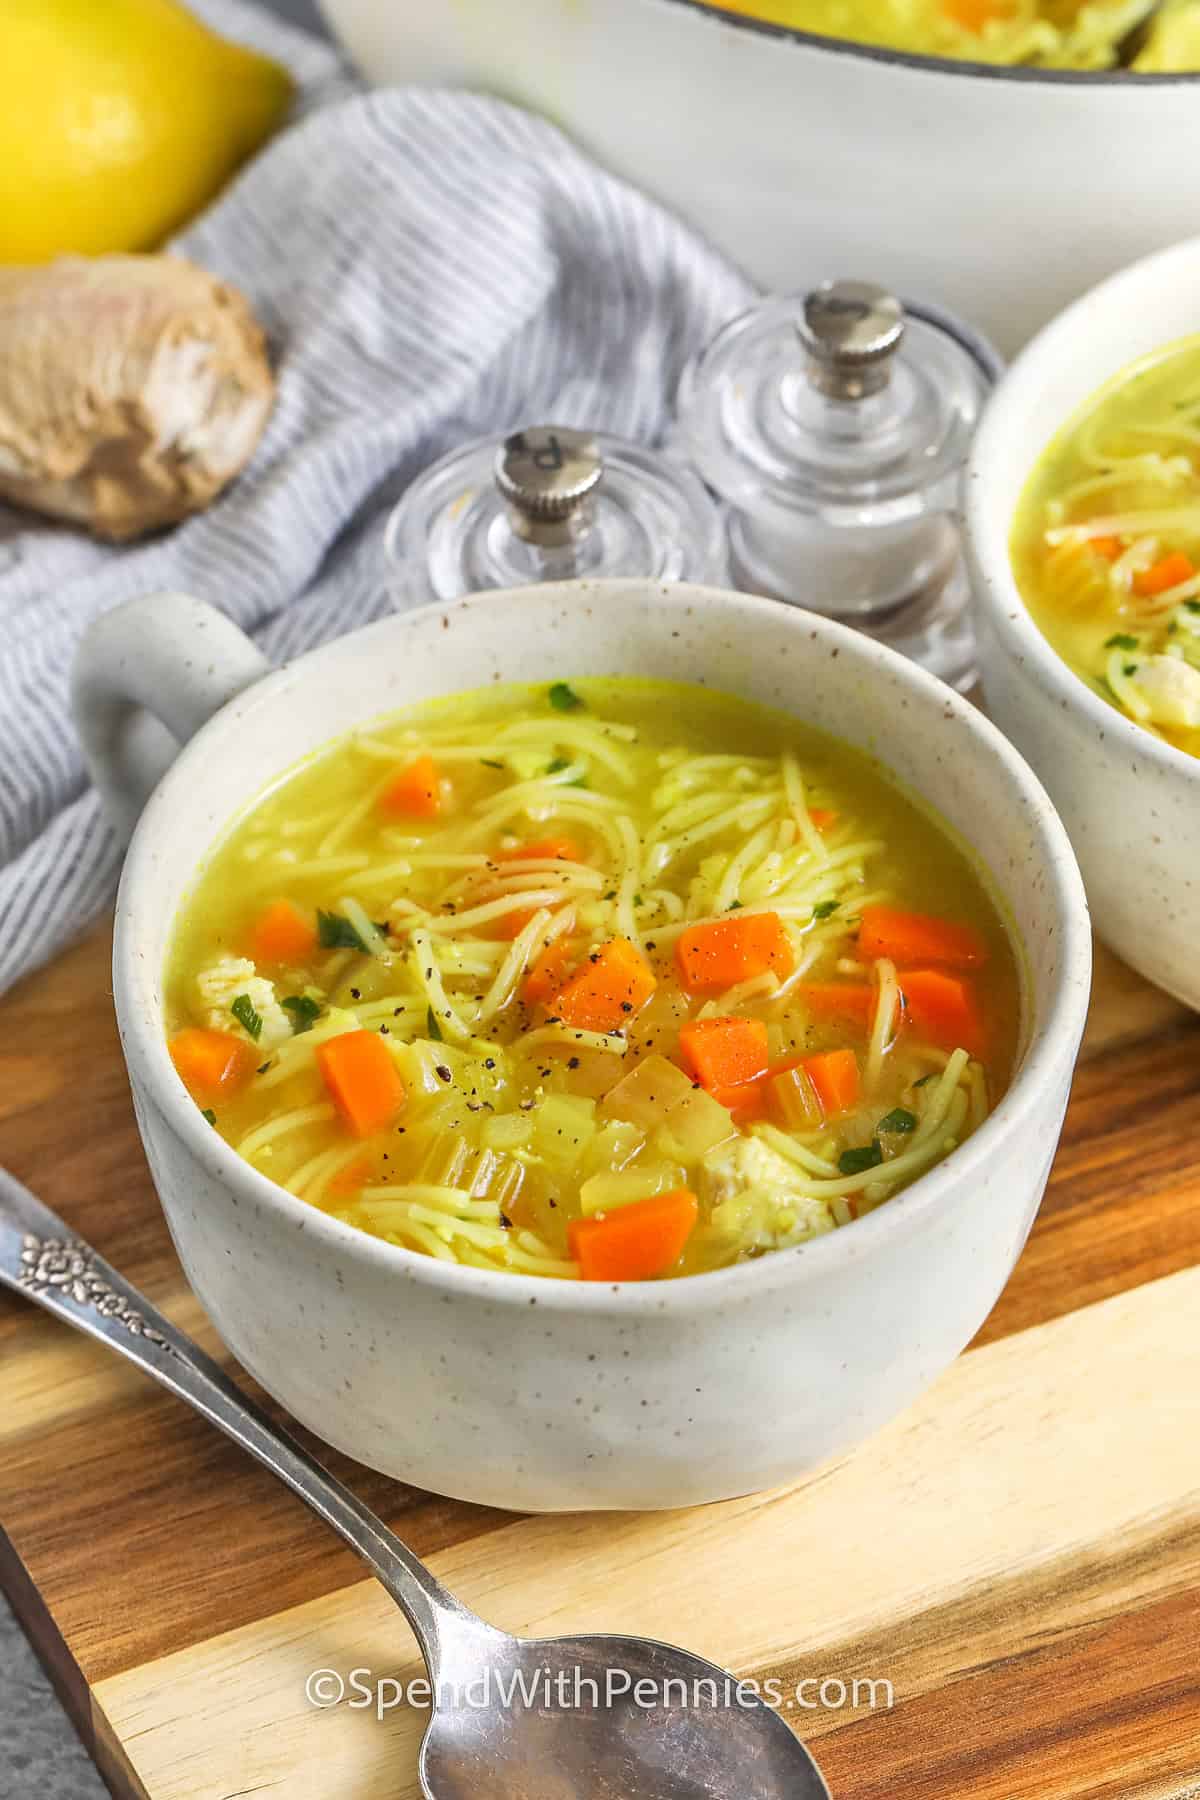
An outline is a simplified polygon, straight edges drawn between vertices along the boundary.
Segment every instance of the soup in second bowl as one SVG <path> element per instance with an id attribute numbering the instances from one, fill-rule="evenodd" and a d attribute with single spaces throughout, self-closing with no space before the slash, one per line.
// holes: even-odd
<path id="1" fill-rule="evenodd" d="M 1034 619 L 1070 667 L 1126 716 L 1182 750 L 1200 755 L 1200 336 L 1148 356 L 1102 388 L 1062 430 L 1038 463 L 1019 505 L 1012 538 L 1013 572 Z"/>
<path id="2" fill-rule="evenodd" d="M 709 4 L 791 28 L 912 53 L 985 63 L 1098 70 L 1125 64 L 1120 48 L 1131 30 L 1148 19 L 1144 0 L 991 0 L 707 0 Z M 1150 17 L 1129 67 L 1143 74 L 1200 70 L 1200 0 L 1169 0 Z"/>
<path id="3" fill-rule="evenodd" d="M 633 680 L 594 680 L 535 689 L 499 688 L 440 702 L 348 736 L 284 779 L 234 827 L 203 873 L 178 925 L 168 976 L 168 1029 L 175 1066 L 213 1125 L 246 1160 L 298 1197 L 368 1232 L 443 1260 L 536 1275 L 616 1282 L 714 1270 L 846 1226 L 934 1165 L 981 1123 L 1012 1071 L 1019 981 L 1009 938 L 981 879 L 947 832 L 864 757 L 780 715 L 696 688 Z"/>

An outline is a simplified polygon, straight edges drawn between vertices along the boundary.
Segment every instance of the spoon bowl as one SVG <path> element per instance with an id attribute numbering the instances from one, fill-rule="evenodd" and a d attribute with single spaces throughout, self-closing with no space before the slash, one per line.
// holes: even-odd
<path id="1" fill-rule="evenodd" d="M 467 1610 L 364 1504 L 239 1390 L 222 1369 L 21 1184 L 0 1168 L 0 1285 L 7 1286 L 135 1363 L 230 1437 L 285 1483 L 357 1553 L 405 1614 L 419 1643 L 435 1701 L 421 1748 L 418 1773 L 425 1800 L 631 1800 L 827 1800 L 828 1790 L 804 1745 L 756 1692 L 719 1667 L 678 1648 L 636 1637 L 602 1636 L 525 1639 L 502 1633 Z"/>
<path id="2" fill-rule="evenodd" d="M 431 1800 L 475 1800 L 482 1791 L 494 1800 L 719 1800 L 736 1791 L 740 1800 L 829 1800 L 829 1790 L 807 1749 L 750 1682 L 740 1682 L 719 1666 L 672 1645 L 634 1637 L 603 1635 L 538 1639 L 512 1638 L 488 1631 L 479 1641 L 477 1667 L 486 1671 L 486 1685 L 440 1697 L 423 1742 L 420 1763 L 421 1791 Z"/>

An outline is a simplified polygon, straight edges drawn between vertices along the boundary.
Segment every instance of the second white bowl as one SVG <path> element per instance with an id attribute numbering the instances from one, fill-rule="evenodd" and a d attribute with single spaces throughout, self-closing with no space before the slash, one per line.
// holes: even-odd
<path id="1" fill-rule="evenodd" d="M 1145 977 L 1196 1009 L 1200 1002 L 1200 759 L 1166 744 L 1106 703 L 1062 660 L 1033 620 L 1015 583 L 1008 544 L 1018 500 L 1036 460 L 1059 429 L 1093 392 L 1132 361 L 1200 328 L 1200 241 L 1199 237 L 1136 264 L 1087 294 L 1033 340 L 998 386 L 976 439 L 967 474 L 967 522 L 982 676 L 989 712 L 1039 773 L 1063 818 L 1080 862 L 1097 931 L 1121 957 Z"/>

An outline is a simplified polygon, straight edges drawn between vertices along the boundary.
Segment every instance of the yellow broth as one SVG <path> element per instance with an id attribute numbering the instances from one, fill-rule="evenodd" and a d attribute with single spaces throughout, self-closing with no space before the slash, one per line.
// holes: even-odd
<path id="1" fill-rule="evenodd" d="M 1096 692 L 1147 730 L 1190 754 L 1200 754 L 1200 342 L 1199 336 L 1156 352 L 1106 384 L 1063 428 L 1037 464 L 1019 503 L 1011 543 L 1014 574 L 1033 617 L 1059 654 Z"/>
<path id="2" fill-rule="evenodd" d="M 709 1271 L 848 1225 L 939 1160 L 979 1124 L 1011 1076 L 1020 987 L 1011 944 L 982 879 L 948 831 L 864 756 L 781 714 L 690 686 L 614 678 L 480 691 L 373 724 L 336 743 L 278 783 L 220 842 L 179 917 L 167 973 L 166 1026 L 179 1069 L 218 1132 L 257 1169 L 309 1203 L 379 1236 L 445 1260 L 548 1276 L 628 1279 Z M 281 908 L 308 943 L 280 948 L 264 927 Z"/>
<path id="3" fill-rule="evenodd" d="M 911 53 L 1003 65 L 1026 65 L 1087 70 L 1113 68 L 1122 39 L 1146 15 L 1143 0 L 1103 0 L 1085 5 L 1073 0 L 707 0 L 711 4 L 785 27 Z M 1145 38 L 1129 66 L 1146 74 L 1200 69 L 1200 0 L 1168 0 L 1153 18 Z"/>

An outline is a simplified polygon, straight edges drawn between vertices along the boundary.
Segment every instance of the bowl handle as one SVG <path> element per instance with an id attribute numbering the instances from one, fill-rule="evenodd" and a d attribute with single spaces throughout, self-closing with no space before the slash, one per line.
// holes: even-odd
<path id="1" fill-rule="evenodd" d="M 269 662 L 238 627 L 215 607 L 181 592 L 164 592 L 137 598 L 112 609 L 93 623 L 81 640 L 72 675 L 72 707 L 88 767 L 113 828 L 127 840 L 147 799 L 184 743 L 219 709 L 270 670 Z"/>

